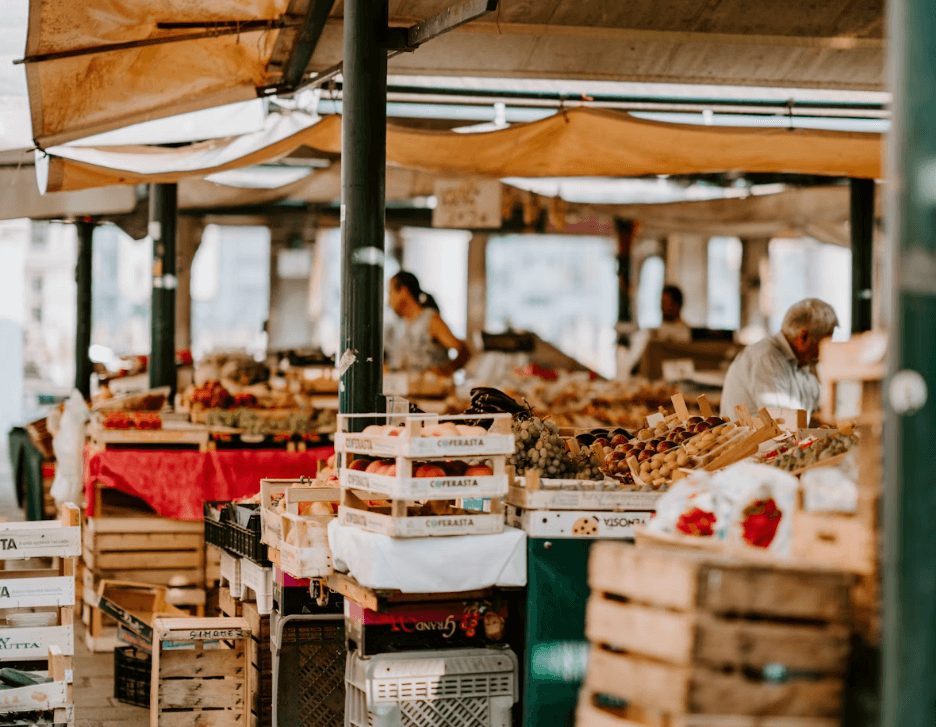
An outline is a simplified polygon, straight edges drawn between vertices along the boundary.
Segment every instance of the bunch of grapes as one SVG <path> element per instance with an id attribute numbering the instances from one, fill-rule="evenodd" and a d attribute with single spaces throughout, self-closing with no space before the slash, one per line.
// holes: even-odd
<path id="1" fill-rule="evenodd" d="M 604 479 L 599 469 L 601 463 L 599 459 L 591 450 L 584 448 L 577 455 L 573 455 L 567 450 L 565 441 L 559 434 L 559 429 L 555 422 L 542 420 L 533 414 L 527 418 L 514 418 L 513 429 L 516 441 L 516 450 L 510 461 L 519 477 L 530 471 L 538 471 L 543 478 L 552 479 Z"/>

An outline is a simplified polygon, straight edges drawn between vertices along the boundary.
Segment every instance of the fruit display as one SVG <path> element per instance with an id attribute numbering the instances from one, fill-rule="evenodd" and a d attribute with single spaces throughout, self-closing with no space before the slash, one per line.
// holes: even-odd
<path id="1" fill-rule="evenodd" d="M 559 435 L 559 426 L 552 420 L 544 421 L 535 415 L 528 414 L 524 417 L 517 416 L 513 422 L 513 430 L 516 441 L 516 450 L 510 461 L 518 476 L 524 476 L 527 471 L 534 470 L 540 473 L 541 477 L 550 479 L 603 480 L 600 457 L 591 448 L 583 447 L 576 453 L 569 449 L 565 439 Z"/>
<path id="2" fill-rule="evenodd" d="M 162 429 L 162 420 L 158 412 L 146 411 L 115 411 L 107 414 L 102 421 L 102 427 L 106 429 L 117 430 L 129 430 L 133 429 L 146 430 L 157 430 Z"/>
<path id="3" fill-rule="evenodd" d="M 488 477 L 494 474 L 492 463 L 488 460 L 450 460 L 446 461 L 435 460 L 431 461 L 417 461 L 412 463 L 412 477 L 417 478 L 468 477 Z M 374 474 L 392 477 L 397 476 L 397 469 L 395 460 L 391 459 L 359 457 L 350 463 L 348 469 Z"/>
<path id="4" fill-rule="evenodd" d="M 764 464 L 774 466 L 789 472 L 794 472 L 808 466 L 816 464 L 849 451 L 857 442 L 857 438 L 854 434 L 848 435 L 840 433 L 834 433 L 820 439 L 810 438 L 802 442 L 791 441 L 780 447 L 765 454 L 760 460 Z"/>
<path id="5" fill-rule="evenodd" d="M 224 409 L 229 408 L 234 405 L 234 398 L 226 388 L 217 380 L 212 380 L 194 389 L 191 394 L 191 400 L 193 404 L 198 404 L 205 408 L 212 409 L 219 408 Z"/>
<path id="6" fill-rule="evenodd" d="M 276 435 L 289 434 L 308 435 L 334 431 L 336 424 L 336 415 L 334 411 L 326 409 L 308 410 L 285 409 L 281 410 L 264 410 L 251 408 L 241 409 L 213 409 L 207 412 L 204 422 L 210 427 L 219 427 L 241 429 L 245 434 L 258 435 Z"/>
<path id="7" fill-rule="evenodd" d="M 488 434 L 488 430 L 481 426 L 466 424 L 456 424 L 452 422 L 444 422 L 436 425 L 428 424 L 421 429 L 421 436 L 430 437 L 440 437 L 453 438 L 479 436 L 484 436 Z M 388 425 L 370 425 L 363 430 L 362 434 L 373 436 L 403 436 L 406 429 L 402 426 Z"/>

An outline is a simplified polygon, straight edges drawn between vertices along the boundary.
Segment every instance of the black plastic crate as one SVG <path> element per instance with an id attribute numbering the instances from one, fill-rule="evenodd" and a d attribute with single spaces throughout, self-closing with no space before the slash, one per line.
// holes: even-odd
<path id="1" fill-rule="evenodd" d="M 313 616 L 311 621 L 291 620 L 284 623 L 279 657 L 274 659 L 274 699 L 276 703 L 276 724 L 297 727 L 345 727 L 345 669 L 347 654 L 345 639 L 344 620 L 327 618 L 319 620 Z"/>
<path id="2" fill-rule="evenodd" d="M 225 524 L 227 531 L 227 549 L 241 556 L 266 567 L 271 565 L 268 559 L 268 545 L 260 543 L 261 533 L 261 520 L 260 505 L 255 503 L 227 503 L 227 520 Z M 247 521 L 246 527 L 241 525 L 237 510 L 247 510 L 252 511 Z"/>
<path id="3" fill-rule="evenodd" d="M 205 501 L 203 505 L 204 531 L 205 543 L 222 548 L 228 548 L 228 532 L 226 525 L 229 513 L 227 507 L 230 503 L 226 501 Z"/>
<path id="4" fill-rule="evenodd" d="M 132 646 L 114 648 L 114 698 L 121 702 L 137 706 L 150 708 L 152 656 L 147 653 Z"/>
<path id="5" fill-rule="evenodd" d="M 343 595 L 326 588 L 328 598 L 324 606 L 320 605 L 317 600 L 310 592 L 310 586 L 283 586 L 274 582 L 273 591 L 274 608 L 281 616 L 309 614 L 316 615 L 325 615 L 332 614 L 341 616 L 344 612 L 344 599 Z M 315 584 L 311 588 L 318 588 Z"/>

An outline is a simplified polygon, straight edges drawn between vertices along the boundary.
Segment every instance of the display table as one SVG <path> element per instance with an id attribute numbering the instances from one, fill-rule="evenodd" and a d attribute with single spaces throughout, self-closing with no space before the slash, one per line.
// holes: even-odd
<path id="1" fill-rule="evenodd" d="M 202 519 L 204 501 L 229 500 L 256 495 L 262 478 L 296 478 L 315 475 L 318 461 L 330 457 L 334 450 L 329 446 L 298 452 L 275 450 L 226 450 L 205 452 L 169 450 L 86 450 L 84 483 L 88 517 L 96 516 L 96 486 L 115 489 L 143 500 L 160 516 L 178 520 L 198 521 Z"/>

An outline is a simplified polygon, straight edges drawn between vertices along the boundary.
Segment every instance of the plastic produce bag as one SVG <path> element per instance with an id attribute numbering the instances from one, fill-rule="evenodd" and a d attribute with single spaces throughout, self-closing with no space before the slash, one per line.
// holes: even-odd
<path id="1" fill-rule="evenodd" d="M 648 526 L 651 531 L 675 535 L 685 535 L 710 538 L 735 546 L 754 546 L 782 556 L 790 555 L 792 547 L 792 520 L 795 515 L 798 482 L 795 477 L 774 467 L 747 462 L 740 462 L 716 473 L 696 472 L 678 482 L 658 501 L 656 514 Z"/>
<path id="2" fill-rule="evenodd" d="M 857 459 L 857 449 L 852 449 L 841 465 L 833 467 L 820 467 L 808 470 L 801 476 L 804 510 L 811 512 L 846 513 L 850 515 L 858 511 L 858 492 L 856 482 L 858 474 Z"/>
<path id="3" fill-rule="evenodd" d="M 50 493 L 58 504 L 69 502 L 79 502 L 83 483 L 83 455 L 85 439 L 85 426 L 90 417 L 88 408 L 83 397 L 79 391 L 75 390 L 66 402 L 59 426 L 59 430 L 53 439 L 53 448 L 56 459 L 56 472 Z"/>

